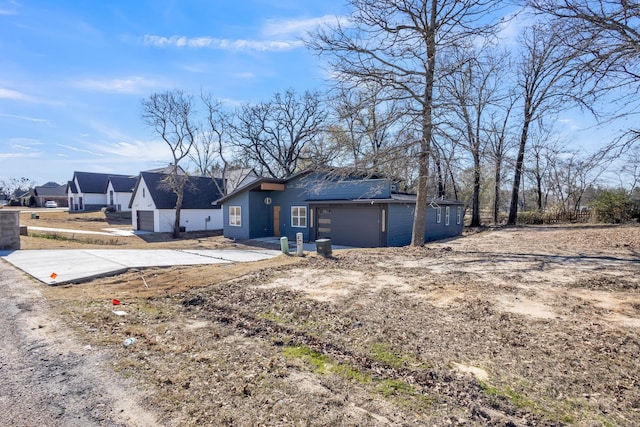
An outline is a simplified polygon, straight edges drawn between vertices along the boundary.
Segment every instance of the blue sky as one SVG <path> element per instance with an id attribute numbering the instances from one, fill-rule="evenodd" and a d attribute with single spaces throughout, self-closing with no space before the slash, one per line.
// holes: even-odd
<path id="1" fill-rule="evenodd" d="M 177 88 L 197 93 L 203 90 L 231 104 L 268 99 L 276 92 L 292 88 L 299 92 L 322 87 L 328 75 L 318 58 L 301 44 L 299 37 L 325 19 L 332 19 L 344 12 L 342 0 L 305 1 L 293 0 L 184 0 L 60 1 L 0 0 L 0 181 L 25 176 L 40 184 L 50 181 L 63 183 L 71 179 L 74 170 L 132 174 L 166 164 L 171 155 L 168 149 L 141 121 L 139 100 L 153 93 Z"/>
<path id="2" fill-rule="evenodd" d="M 129 174 L 166 165 L 170 158 L 169 150 L 140 119 L 140 101 L 151 94 L 177 88 L 197 94 L 202 90 L 231 105 L 270 99 L 274 93 L 292 88 L 299 92 L 326 88 L 328 72 L 318 57 L 303 46 L 299 38 L 323 21 L 334 21 L 345 14 L 344 0 L 301 1 L 297 0 L 132 0 L 106 1 L 80 0 L 0 0 L 0 181 L 22 177 L 30 178 L 38 185 L 51 181 L 63 183 L 71 179 L 74 170 Z M 559 116 L 556 129 L 570 145 L 594 148 L 603 145 L 631 125 L 628 121 L 605 128 L 586 128 L 586 122 L 594 122 L 572 112 Z M 514 37 L 520 24 L 515 20 L 502 32 L 506 39 Z"/>

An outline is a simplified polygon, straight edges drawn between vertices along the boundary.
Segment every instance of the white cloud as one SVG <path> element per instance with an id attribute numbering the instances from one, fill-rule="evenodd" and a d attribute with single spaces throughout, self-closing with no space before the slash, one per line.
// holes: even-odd
<path id="1" fill-rule="evenodd" d="M 40 146 L 44 144 L 41 141 L 37 139 L 29 138 L 18 137 L 16 138 L 11 138 L 9 141 L 11 145 L 15 147 L 20 146 L 26 147 L 29 149 L 35 146 Z"/>
<path id="2" fill-rule="evenodd" d="M 0 87 L 0 99 L 7 99 L 17 101 L 21 101 L 33 103 L 42 104 L 53 106 L 63 106 L 64 104 L 59 101 L 51 101 L 44 99 L 37 98 L 16 90 Z M 19 117 L 18 115 L 13 117 Z"/>
<path id="3" fill-rule="evenodd" d="M 278 36 L 298 37 L 306 34 L 306 33 L 326 24 L 330 25 L 339 24 L 344 26 L 349 24 L 348 18 L 334 15 L 326 15 L 321 17 L 301 19 L 275 20 L 268 20 L 262 30 L 265 35 L 269 37 Z"/>
<path id="4" fill-rule="evenodd" d="M 0 153 L 0 159 L 9 159 L 28 158 L 33 158 L 37 157 L 41 154 L 37 152 L 10 152 L 8 153 Z"/>
<path id="5" fill-rule="evenodd" d="M 145 35 L 142 41 L 145 45 L 164 48 L 165 47 L 188 48 L 200 49 L 204 48 L 224 50 L 249 51 L 282 51 L 295 49 L 303 46 L 303 42 L 299 38 L 308 32 L 324 24 L 335 24 L 348 25 L 348 20 L 344 17 L 332 15 L 326 15 L 321 17 L 298 19 L 276 20 L 268 20 L 261 29 L 264 39 L 262 40 L 217 38 L 208 36 L 196 37 L 189 37 L 181 35 L 166 36 L 152 35 Z"/>
<path id="6" fill-rule="evenodd" d="M 184 47 L 197 49 L 206 48 L 223 50 L 250 51 L 280 51 L 291 50 L 303 46 L 302 40 L 252 40 L 238 39 L 234 40 L 209 37 L 201 37 L 191 38 L 175 35 L 170 37 L 166 37 L 154 35 L 144 35 L 144 44 L 156 47 L 175 47 L 180 48 Z"/>
<path id="7" fill-rule="evenodd" d="M 137 140 L 132 142 L 121 141 L 116 143 L 91 146 L 93 150 L 100 151 L 110 156 L 117 156 L 123 158 L 131 159 L 137 161 L 169 161 L 170 153 L 168 146 L 164 143 L 160 141 L 154 141 L 146 142 Z"/>
<path id="8" fill-rule="evenodd" d="M 18 2 L 10 0 L 11 1 L 8 1 L 6 5 L 4 5 L 0 6 L 0 15 L 16 15 L 19 13 L 14 9 L 20 6 Z"/>
<path id="9" fill-rule="evenodd" d="M 16 115 L 10 114 L 0 113 L 0 116 L 10 118 L 27 121 L 38 123 L 43 123 L 49 126 L 51 126 L 50 120 L 38 118 L 26 116 Z"/>
<path id="10" fill-rule="evenodd" d="M 14 90 L 0 87 L 0 98 L 3 99 L 21 100 L 26 101 L 30 100 L 29 96 L 21 92 Z"/>
<path id="11" fill-rule="evenodd" d="M 76 87 L 87 90 L 95 90 L 103 92 L 133 94 L 145 92 L 146 89 L 158 86 L 158 83 L 152 80 L 148 80 L 140 76 L 132 76 L 127 78 L 106 80 L 88 79 L 82 80 L 75 83 Z"/>
<path id="12" fill-rule="evenodd" d="M 85 153 L 100 157 L 103 157 L 104 155 L 100 153 L 94 151 L 83 149 L 76 147 L 68 145 L 62 144 L 57 144 L 57 146 L 73 151 L 78 152 Z"/>

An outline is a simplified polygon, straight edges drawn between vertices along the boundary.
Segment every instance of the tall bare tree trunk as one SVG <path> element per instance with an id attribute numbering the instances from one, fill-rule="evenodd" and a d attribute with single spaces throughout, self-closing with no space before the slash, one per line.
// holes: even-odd
<path id="1" fill-rule="evenodd" d="M 436 42 L 435 37 L 436 33 L 437 13 L 438 0 L 431 0 L 431 4 L 430 23 L 425 33 L 427 57 L 427 65 L 425 75 L 425 86 L 423 100 L 422 125 L 422 137 L 420 145 L 419 162 L 419 172 L 418 185 L 412 232 L 411 246 L 422 246 L 425 241 L 426 215 L 428 186 L 429 164 L 429 159 L 431 155 L 431 144 L 433 129 L 433 95 L 436 59 Z"/>
<path id="2" fill-rule="evenodd" d="M 519 191 L 523 172 L 524 162 L 524 158 L 529 127 L 531 120 L 530 114 L 525 113 L 525 117 L 521 134 L 518 153 L 516 161 L 510 208 L 507 225 L 515 225 L 517 220 L 518 205 L 519 199 Z M 525 112 L 529 109 L 528 105 L 525 105 Z M 530 103 L 527 99 L 526 104 Z"/>

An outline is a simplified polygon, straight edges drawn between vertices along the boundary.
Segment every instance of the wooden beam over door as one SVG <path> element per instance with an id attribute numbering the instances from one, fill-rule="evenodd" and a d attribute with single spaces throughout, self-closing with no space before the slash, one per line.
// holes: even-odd
<path id="1" fill-rule="evenodd" d="M 266 183 L 261 183 L 260 189 L 262 190 L 275 191 L 284 191 L 285 189 L 285 184 L 275 183 L 268 183 L 264 182 Z"/>

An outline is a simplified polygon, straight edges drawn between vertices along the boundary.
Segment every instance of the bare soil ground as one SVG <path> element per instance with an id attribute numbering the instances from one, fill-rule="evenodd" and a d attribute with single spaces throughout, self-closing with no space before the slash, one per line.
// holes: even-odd
<path id="1" fill-rule="evenodd" d="M 47 298 L 42 308 L 73 329 L 68 338 L 104 356 L 101 368 L 115 371 L 119 379 L 136 385 L 129 396 L 153 414 L 161 425 L 372 425 L 518 425 L 639 426 L 640 420 L 640 225 L 615 226 L 593 225 L 488 229 L 470 232 L 465 237 L 418 248 L 394 248 L 339 251 L 330 260 L 310 254 L 302 258 L 282 256 L 270 261 L 244 265 L 137 270 L 75 286 L 47 287 L 31 283 Z M 134 247 L 172 245 L 224 247 L 239 244 L 218 236 L 191 236 L 177 241 L 147 243 L 139 240 Z M 24 237 L 23 248 L 61 244 L 58 240 Z M 95 242 L 65 241 L 71 246 L 110 244 Z M 126 337 L 137 338 L 132 347 L 121 346 Z M 124 317 L 113 314 L 114 308 L 128 313 Z M 122 300 L 117 308 L 112 305 L 112 297 Z"/>

